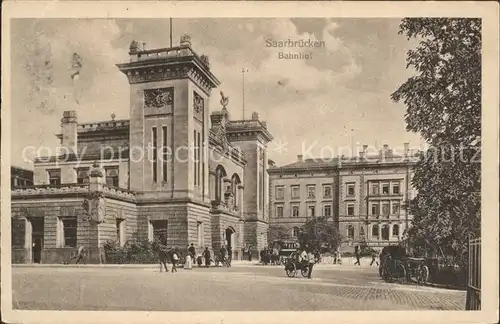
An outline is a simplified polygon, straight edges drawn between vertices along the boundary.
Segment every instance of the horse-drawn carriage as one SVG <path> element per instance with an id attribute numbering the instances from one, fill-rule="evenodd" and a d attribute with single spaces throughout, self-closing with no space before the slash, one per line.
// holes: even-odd
<path id="1" fill-rule="evenodd" d="M 395 280 L 404 283 L 414 278 L 419 284 L 426 284 L 429 278 L 429 269 L 427 265 L 427 258 L 416 258 L 408 256 L 404 247 L 398 245 L 396 246 L 388 246 L 383 248 L 380 256 L 379 275 L 385 280 Z"/>
<path id="2" fill-rule="evenodd" d="M 308 276 L 309 272 L 309 263 L 300 260 L 300 255 L 295 251 L 290 254 L 285 260 L 285 271 L 288 277 L 292 278 L 296 276 L 297 272 L 299 270 L 304 278 Z"/>

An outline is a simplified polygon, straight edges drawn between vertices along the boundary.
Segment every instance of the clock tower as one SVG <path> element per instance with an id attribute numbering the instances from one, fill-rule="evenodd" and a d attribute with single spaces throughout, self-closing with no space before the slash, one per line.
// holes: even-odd
<path id="1" fill-rule="evenodd" d="M 209 98 L 212 88 L 217 87 L 220 83 L 210 71 L 208 57 L 203 55 L 199 56 L 191 49 L 190 35 L 181 36 L 180 45 L 172 48 L 146 49 L 145 44 L 133 41 L 130 46 L 130 62 L 116 65 L 129 78 L 130 90 L 130 189 L 142 193 L 144 198 L 157 197 L 164 199 L 187 199 L 209 204 L 208 185 L 208 151 L 209 119 Z"/>

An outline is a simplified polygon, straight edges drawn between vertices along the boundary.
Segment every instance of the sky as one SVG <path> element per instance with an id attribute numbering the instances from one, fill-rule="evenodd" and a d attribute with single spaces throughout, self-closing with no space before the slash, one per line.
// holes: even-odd
<path id="1" fill-rule="evenodd" d="M 212 71 L 221 82 L 219 89 L 213 89 L 209 105 L 212 111 L 221 109 L 219 90 L 229 97 L 228 111 L 231 119 L 241 119 L 243 115 L 242 67 L 248 70 L 245 76 L 245 117 L 249 118 L 254 111 L 258 113 L 261 120 L 265 120 L 274 139 L 268 146 L 268 157 L 280 165 L 295 162 L 299 153 L 307 157 L 329 157 L 339 154 L 351 155 L 351 148 L 367 144 L 370 148 L 386 144 L 398 151 L 406 141 L 416 148 L 423 144 L 418 134 L 408 133 L 404 121 L 405 105 L 392 102 L 389 95 L 414 72 L 406 69 L 406 54 L 416 43 L 398 34 L 400 19 L 341 19 L 319 18 L 271 19 L 173 19 L 173 44 L 177 45 L 182 34 L 189 34 L 195 53 L 209 55 Z M 12 137 L 12 164 L 32 169 L 29 160 L 34 157 L 34 150 L 26 147 L 46 147 L 38 154 L 54 153 L 59 140 L 53 135 L 60 132 L 60 120 L 64 110 L 76 110 L 79 122 L 109 120 L 112 112 L 119 119 L 129 119 L 129 87 L 127 79 L 114 64 L 129 62 L 128 48 L 132 40 L 144 42 L 147 49 L 169 47 L 169 19 L 13 19 L 12 24 L 12 105 L 11 109 Z M 266 48 L 266 40 L 285 41 L 289 39 L 293 41 L 310 39 L 324 42 L 324 46 L 316 48 Z M 74 84 L 70 76 L 72 53 L 78 53 L 83 60 L 79 80 Z M 311 54 L 309 59 L 280 59 L 279 52 Z M 68 99 L 75 90 L 80 102 Z"/>

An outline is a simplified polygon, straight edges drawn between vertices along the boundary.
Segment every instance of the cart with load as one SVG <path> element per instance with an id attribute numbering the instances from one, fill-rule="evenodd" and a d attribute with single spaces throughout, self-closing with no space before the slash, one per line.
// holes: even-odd
<path id="1" fill-rule="evenodd" d="M 297 252 L 293 252 L 286 258 L 285 265 L 285 271 L 288 277 L 292 278 L 296 276 L 297 272 L 300 271 L 303 277 L 307 277 L 309 273 L 309 263 L 300 261 L 300 257 L 298 253 Z"/>

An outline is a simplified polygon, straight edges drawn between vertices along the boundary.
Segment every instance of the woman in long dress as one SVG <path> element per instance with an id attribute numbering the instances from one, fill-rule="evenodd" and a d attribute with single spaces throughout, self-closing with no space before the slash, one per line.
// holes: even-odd
<path id="1" fill-rule="evenodd" d="M 184 267 L 184 269 L 189 270 L 193 269 L 192 268 L 192 259 L 190 254 L 187 254 L 186 257 Z"/>

